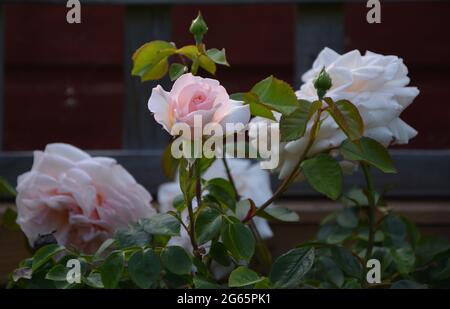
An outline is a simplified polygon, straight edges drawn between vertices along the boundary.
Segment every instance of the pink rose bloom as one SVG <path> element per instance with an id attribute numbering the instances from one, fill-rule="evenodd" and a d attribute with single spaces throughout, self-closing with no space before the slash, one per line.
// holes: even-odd
<path id="1" fill-rule="evenodd" d="M 17 196 L 16 201 L 18 212 L 17 222 L 27 237 L 32 247 L 39 236 L 52 233 L 60 245 L 75 248 L 86 253 L 93 253 L 103 241 L 112 235 L 118 229 L 127 227 L 141 218 L 149 217 L 156 213 L 151 204 L 152 197 L 127 171 L 112 158 L 100 157 L 94 157 L 73 146 L 65 144 L 48 144 L 44 152 L 35 150 L 32 170 L 18 177 Z"/>
<path id="2" fill-rule="evenodd" d="M 179 123 L 185 123 L 190 127 L 194 127 L 194 117 L 197 116 L 201 117 L 203 126 L 209 123 L 219 123 L 224 129 L 226 123 L 241 123 L 246 125 L 250 118 L 250 113 L 248 105 L 243 105 L 241 102 L 230 99 L 226 90 L 217 80 L 195 76 L 190 73 L 187 73 L 178 78 L 175 82 L 170 92 L 167 92 L 160 86 L 153 88 L 151 96 L 148 102 L 148 108 L 154 114 L 155 120 L 163 126 L 165 130 L 170 133 L 174 124 Z"/>

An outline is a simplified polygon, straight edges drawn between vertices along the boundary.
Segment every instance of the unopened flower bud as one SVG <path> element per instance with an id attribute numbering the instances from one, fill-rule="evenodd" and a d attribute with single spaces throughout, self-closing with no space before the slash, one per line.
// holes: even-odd
<path id="1" fill-rule="evenodd" d="M 329 75 L 325 70 L 325 68 L 323 68 L 314 82 L 314 86 L 320 99 L 324 97 L 326 93 L 332 86 L 332 81 L 330 76 Z"/>
<path id="2" fill-rule="evenodd" d="M 208 27 L 200 12 L 199 12 L 197 17 L 193 20 L 190 27 L 190 31 L 194 36 L 195 39 L 198 44 L 202 42 L 203 37 L 207 32 L 208 31 Z"/>

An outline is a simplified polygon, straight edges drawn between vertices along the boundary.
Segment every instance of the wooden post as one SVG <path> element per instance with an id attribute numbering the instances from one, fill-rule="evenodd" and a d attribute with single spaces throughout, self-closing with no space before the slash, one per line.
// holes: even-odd
<path id="1" fill-rule="evenodd" d="M 297 90 L 301 86 L 301 77 L 311 66 L 318 53 L 326 46 L 331 48 L 338 52 L 344 52 L 344 37 L 343 14 L 343 4 L 300 4 L 298 7 L 295 36 L 295 68 L 294 85 Z"/>
<path id="2" fill-rule="evenodd" d="M 132 64 L 131 56 L 138 47 L 147 42 L 158 39 L 170 41 L 171 34 L 170 31 L 170 6 L 152 5 L 147 6 L 135 5 L 130 5 L 126 7 L 124 22 L 124 84 L 125 88 L 123 120 L 123 148 L 128 149 L 160 149 L 164 147 L 168 140 L 168 136 L 159 124 L 157 124 L 146 106 L 151 93 L 151 89 L 158 84 L 162 84 L 164 88 L 170 89 L 170 80 L 166 77 L 163 81 L 141 83 L 138 77 L 131 76 Z"/>

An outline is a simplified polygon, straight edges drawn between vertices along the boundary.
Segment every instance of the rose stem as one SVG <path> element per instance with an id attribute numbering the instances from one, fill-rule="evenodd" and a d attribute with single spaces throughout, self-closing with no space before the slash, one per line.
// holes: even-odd
<path id="1" fill-rule="evenodd" d="M 375 195 L 372 178 L 367 163 L 361 162 L 360 164 L 362 168 L 367 186 L 367 196 L 369 204 L 369 210 L 368 214 L 369 224 L 369 229 L 368 246 L 366 252 L 365 261 L 368 261 L 372 255 L 373 248 L 374 244 L 375 224 L 375 212 L 376 210 Z"/>
<path id="2" fill-rule="evenodd" d="M 240 200 L 240 196 L 237 190 L 235 183 L 231 174 L 231 172 L 229 166 L 225 157 L 223 157 L 222 160 L 223 163 L 225 168 L 228 179 L 230 183 L 231 184 L 236 197 L 236 201 L 238 201 Z"/>

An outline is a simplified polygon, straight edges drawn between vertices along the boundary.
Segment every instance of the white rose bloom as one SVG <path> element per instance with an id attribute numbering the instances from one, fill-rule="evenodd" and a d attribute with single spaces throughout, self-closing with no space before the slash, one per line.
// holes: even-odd
<path id="1" fill-rule="evenodd" d="M 227 161 L 237 190 L 242 199 L 251 198 L 257 206 L 262 204 L 273 195 L 270 185 L 270 178 L 268 172 L 260 169 L 259 164 L 252 164 L 251 161 L 242 159 L 228 159 Z M 166 183 L 161 185 L 158 190 L 158 202 L 160 206 L 159 210 L 162 214 L 173 209 L 173 202 L 176 197 L 182 193 L 177 178 L 175 182 Z M 222 160 L 216 160 L 204 174 L 203 178 L 207 180 L 215 178 L 222 178 L 227 179 L 226 171 L 223 164 Z M 254 220 L 256 227 L 262 238 L 266 239 L 273 236 L 272 230 L 265 219 L 257 217 Z M 171 245 L 179 245 L 188 250 L 192 250 L 189 237 L 185 229 L 181 229 L 181 235 L 176 237 L 172 237 L 169 243 Z M 187 209 L 182 214 L 184 222 L 188 222 L 187 215 L 188 217 Z M 195 198 L 194 200 L 194 207 L 196 207 Z"/>
<path id="2" fill-rule="evenodd" d="M 317 94 L 314 85 L 314 81 L 324 66 L 332 81 L 333 85 L 326 95 L 334 100 L 346 99 L 350 101 L 358 108 L 365 125 L 364 135 L 378 141 L 386 147 L 392 144 L 407 144 L 411 138 L 417 135 L 417 131 L 399 118 L 403 110 L 408 107 L 419 93 L 417 87 L 407 87 L 410 81 L 407 68 L 404 64 L 402 59 L 395 56 L 384 56 L 367 51 L 363 57 L 357 49 L 341 55 L 328 48 L 324 48 L 313 63 L 313 68 L 305 73 L 302 77 L 304 83 L 296 93 L 298 98 L 313 101 L 317 99 Z M 346 137 L 332 118 L 327 113 L 323 113 L 324 120 L 322 124 L 316 140 L 310 150 L 308 156 L 340 146 Z M 305 149 L 308 142 L 309 132 L 313 122 L 311 118 L 304 137 L 286 144 L 282 153 L 279 167 L 280 171 L 279 179 L 287 177 L 294 170 L 298 159 Z"/>

